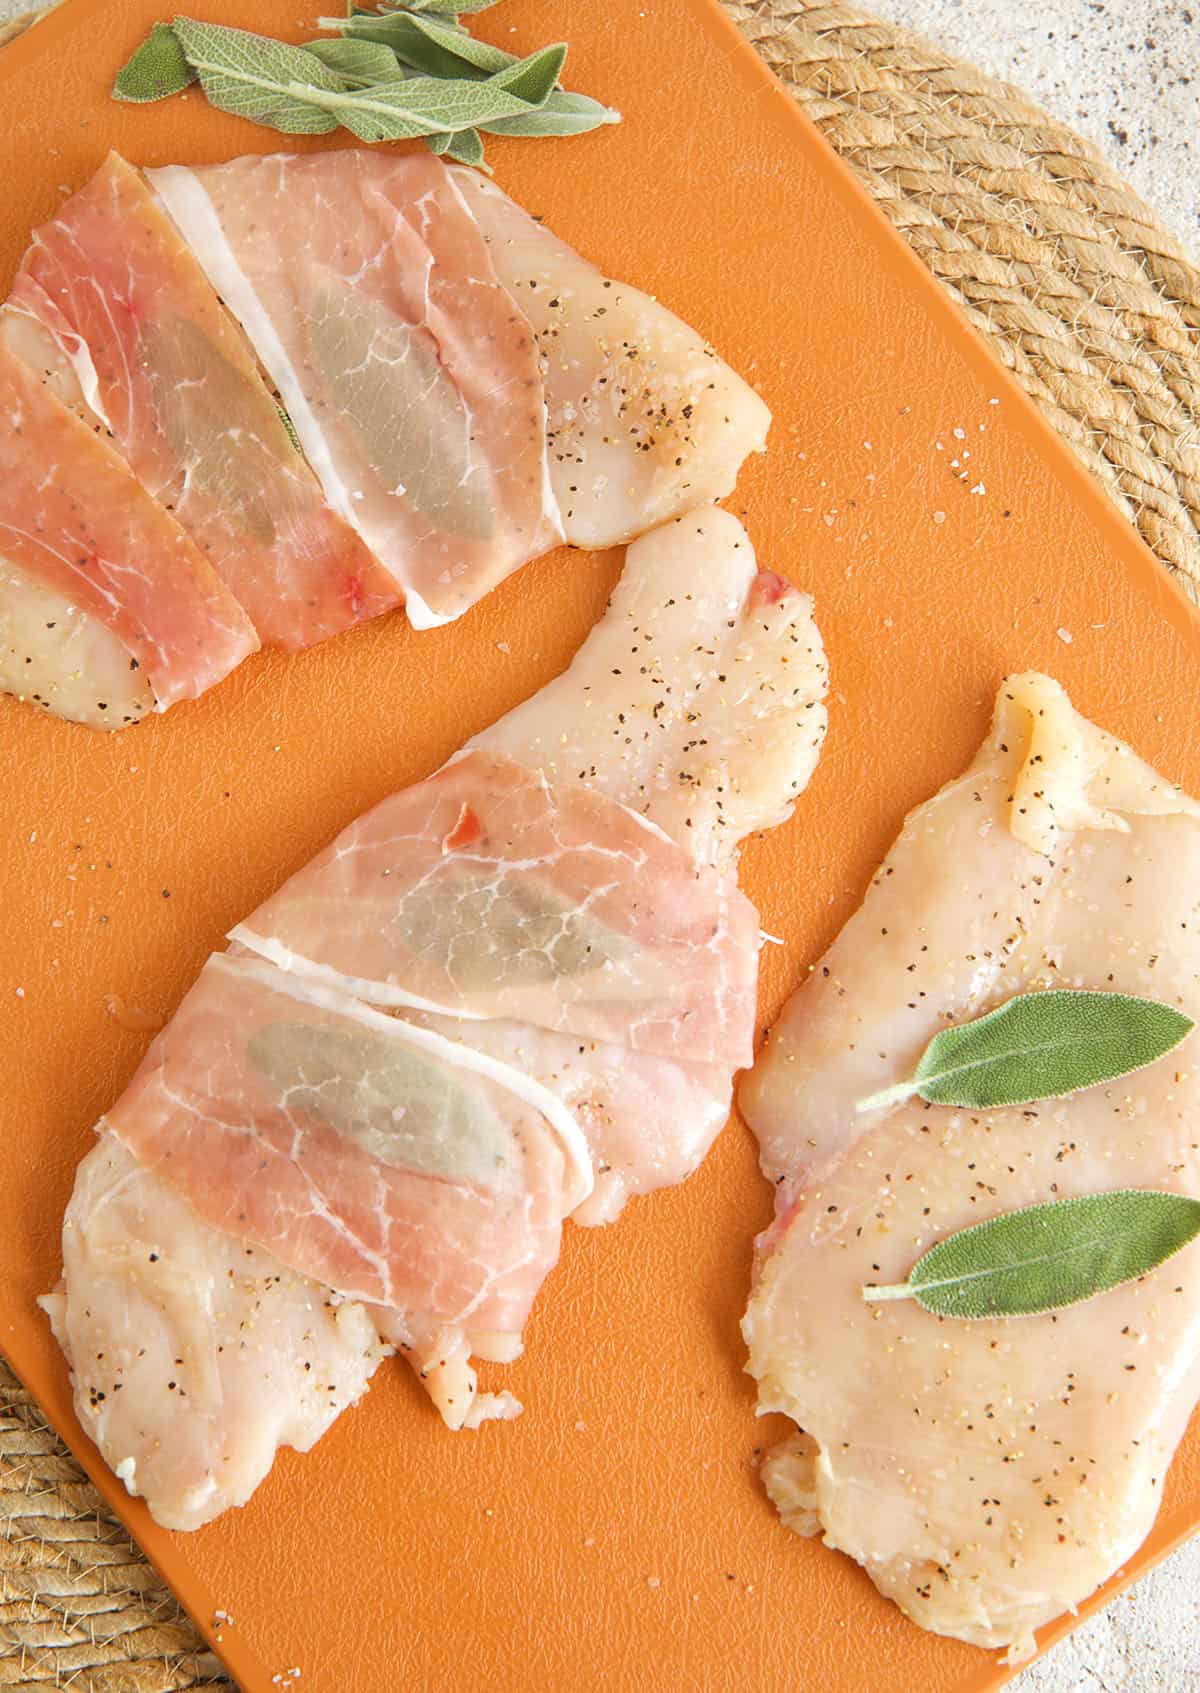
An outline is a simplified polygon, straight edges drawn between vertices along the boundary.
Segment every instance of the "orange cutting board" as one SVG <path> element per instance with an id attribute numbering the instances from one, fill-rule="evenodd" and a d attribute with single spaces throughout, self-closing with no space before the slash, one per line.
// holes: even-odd
<path id="1" fill-rule="evenodd" d="M 296 1684 L 312 1693 L 735 1689 L 751 1693 L 984 1693 L 1006 1679 L 995 1656 L 920 1633 L 846 1559 L 784 1531 L 757 1484 L 754 1453 L 782 1429 L 757 1423 L 739 1330 L 754 1235 L 770 1214 L 750 1135 L 736 1119 L 687 1186 L 634 1204 L 614 1228 L 568 1231 L 562 1264 L 538 1300 L 523 1361 L 503 1376 L 528 1407 L 519 1422 L 451 1436 L 395 1361 L 310 1456 L 284 1453 L 250 1505 L 191 1537 L 162 1532 L 109 1475 L 73 1420 L 65 1367 L 33 1302 L 57 1277 L 59 1221 L 93 1123 L 131 1076 L 149 1038 L 132 1012 L 165 1020 L 223 932 L 360 811 L 414 779 L 564 666 L 603 607 L 620 557 L 561 552 L 524 569 L 454 627 L 417 636 L 397 614 L 294 658 L 260 655 L 200 702 L 108 739 L 0 700 L 0 1123 L 0 1345 L 249 1693 Z M 1151 558 L 735 32 L 706 0 L 514 0 L 477 21 L 480 33 L 524 51 L 562 35 L 571 41 L 568 81 L 622 108 L 624 124 L 574 141 L 488 143 L 499 182 L 601 265 L 653 292 L 703 330 L 774 408 L 770 453 L 745 469 L 730 507 L 745 516 L 763 562 L 814 592 L 833 677 L 827 752 L 792 824 L 745 849 L 742 879 L 780 945 L 764 948 L 762 1024 L 852 911 L 907 809 L 961 769 L 977 745 L 1002 672 L 1037 665 L 1061 677 L 1079 706 L 1190 788 L 1200 792 L 1195 680 L 1200 624 Z M 116 147 L 140 164 L 213 160 L 290 143 L 209 109 L 199 95 L 139 109 L 106 98 L 115 69 L 162 9 L 156 0 L 72 0 L 3 56 L 0 283 L 5 287 L 30 231 Z M 1124 1576 L 1133 1577 L 1200 1523 L 1200 1424 L 1172 1467 L 1158 1528 Z M 203 15 L 305 38 L 314 21 L 295 0 L 204 0 Z"/>

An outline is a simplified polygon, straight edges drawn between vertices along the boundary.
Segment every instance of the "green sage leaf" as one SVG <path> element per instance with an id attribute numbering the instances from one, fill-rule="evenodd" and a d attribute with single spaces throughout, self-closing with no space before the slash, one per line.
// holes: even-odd
<path id="1" fill-rule="evenodd" d="M 475 14 L 491 8 L 498 0 L 398 0 L 402 8 L 416 13 L 431 14 L 453 17 L 462 14 Z"/>
<path id="2" fill-rule="evenodd" d="M 501 117 L 526 114 L 530 103 L 490 80 L 472 82 L 419 76 L 358 91 L 291 88 L 293 95 L 304 98 L 333 116 L 360 138 L 368 142 L 406 139 L 444 131 L 455 133 Z"/>
<path id="3" fill-rule="evenodd" d="M 292 419 L 290 415 L 277 400 L 275 406 L 281 422 L 292 446 L 298 454 L 302 454 L 303 449 Z"/>
<path id="4" fill-rule="evenodd" d="M 360 13 L 346 20 L 323 17 L 317 20 L 320 28 L 341 30 L 347 37 L 387 45 L 404 64 L 426 74 L 443 77 L 483 78 L 518 63 L 517 56 L 473 37 L 442 19 L 397 11 L 386 14 Z"/>
<path id="5" fill-rule="evenodd" d="M 481 1089 L 434 1057 L 382 1034 L 281 1021 L 259 1028 L 247 1041 L 247 1053 L 255 1067 L 284 1091 L 287 1107 L 310 1114 L 329 1124 L 384 1163 L 492 1187 L 511 1154 L 511 1134 Z"/>
<path id="6" fill-rule="evenodd" d="M 1007 1213 L 950 1236 L 921 1256 L 905 1284 L 861 1289 L 867 1302 L 911 1298 L 935 1315 L 968 1320 L 1032 1315 L 1068 1307 L 1149 1273 L 1200 1235 L 1200 1200 L 1177 1194 L 1150 1190 L 1119 1190 L 1110 1193 L 1055 1201 Z"/>
<path id="7" fill-rule="evenodd" d="M 138 342 L 154 401 L 158 422 L 186 470 L 188 485 L 208 495 L 219 508 L 259 543 L 269 546 L 275 541 L 276 529 L 269 499 L 263 486 L 269 472 L 264 451 L 282 442 L 271 440 L 276 410 L 261 391 L 257 392 L 192 320 L 176 315 L 145 318 L 138 328 Z"/>
<path id="8" fill-rule="evenodd" d="M 484 161 L 484 146 L 478 130 L 469 128 L 451 137 L 446 150 L 447 157 L 463 164 L 486 169 Z"/>
<path id="9" fill-rule="evenodd" d="M 620 113 L 585 95 L 556 89 L 539 109 L 528 114 L 494 121 L 480 126 L 487 134 L 528 137 L 573 135 L 587 132 L 603 125 L 620 122 Z"/>
<path id="10" fill-rule="evenodd" d="M 121 69 L 116 77 L 112 92 L 114 98 L 131 103 L 148 103 L 162 99 L 179 92 L 197 80 L 197 73 L 188 62 L 178 38 L 169 24 L 159 22 L 153 25 L 150 33 Z"/>
<path id="11" fill-rule="evenodd" d="M 567 54 L 566 43 L 557 43 L 541 49 L 490 77 L 486 85 L 493 89 L 503 89 L 536 108 L 544 104 L 556 86 Z"/>
<path id="12" fill-rule="evenodd" d="M 308 42 L 304 50 L 318 59 L 345 82 L 357 82 L 365 84 L 384 83 L 404 80 L 406 74 L 389 47 L 372 41 L 343 39 L 323 40 Z"/>
<path id="13" fill-rule="evenodd" d="M 313 102 L 313 94 L 343 92 L 342 81 L 306 50 L 238 29 L 182 18 L 175 18 L 173 28 L 190 65 L 198 72 L 205 95 L 217 108 L 285 133 L 328 133 L 339 125 L 335 113 Z"/>
<path id="14" fill-rule="evenodd" d="M 915 1094 L 931 1103 L 979 1109 L 1016 1105 L 1064 1096 L 1116 1079 L 1151 1064 L 1178 1045 L 1194 1027 L 1193 1020 L 1177 1009 L 1152 1000 L 1115 993 L 1052 990 L 1018 995 L 982 1018 L 940 1031 L 925 1050 L 912 1079 L 858 1102 L 859 1112 L 899 1103 Z"/>

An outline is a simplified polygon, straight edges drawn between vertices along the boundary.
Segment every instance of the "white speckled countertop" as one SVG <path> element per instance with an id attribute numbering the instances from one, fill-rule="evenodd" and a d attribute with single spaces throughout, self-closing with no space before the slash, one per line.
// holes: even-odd
<path id="1" fill-rule="evenodd" d="M 881 15 L 910 27 L 995 75 L 1025 87 L 1047 108 L 1096 142 L 1194 254 L 1200 249 L 1200 53 L 1200 0 L 881 0 L 861 0 Z M 1013 1693 L 1200 1693 L 1200 1541 L 1199 1537 L 1012 1683 Z M 0 22 L 29 9 L 38 0 L 0 0 Z M 882 1686 L 862 1693 L 891 1693 Z"/>

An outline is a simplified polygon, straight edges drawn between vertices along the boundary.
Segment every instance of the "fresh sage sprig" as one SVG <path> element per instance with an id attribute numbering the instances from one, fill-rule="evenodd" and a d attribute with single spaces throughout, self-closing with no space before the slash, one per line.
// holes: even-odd
<path id="1" fill-rule="evenodd" d="M 1193 1020 L 1175 1008 L 1158 1002 L 1118 993 L 1051 990 L 1019 995 L 977 1020 L 941 1030 L 927 1046 L 912 1078 L 857 1102 L 857 1113 L 893 1106 L 915 1096 L 931 1103 L 979 1109 L 1023 1104 L 1063 1096 L 1110 1081 L 1149 1065 L 1179 1044 L 1194 1027 Z"/>
<path id="2" fill-rule="evenodd" d="M 343 126 L 365 143 L 421 138 L 437 153 L 485 168 L 482 133 L 534 136 L 579 134 L 619 119 L 619 114 L 589 97 L 562 89 L 560 79 L 567 50 L 564 44 L 550 45 L 523 58 L 471 37 L 458 21 L 461 13 L 483 10 L 493 0 L 410 0 L 402 7 L 393 0 L 376 11 L 353 7 L 346 18 L 320 18 L 319 24 L 340 36 L 298 46 L 248 31 L 182 17 L 156 25 L 117 75 L 112 94 L 120 100 L 143 103 L 168 97 L 198 81 L 208 100 L 218 108 L 288 134 L 322 134 Z"/>
<path id="3" fill-rule="evenodd" d="M 1200 1199 L 1155 1190 L 1120 1190 L 1103 1194 L 1060 1200 L 1009 1212 L 949 1236 L 922 1255 L 903 1284 L 862 1287 L 862 1299 L 871 1302 L 912 1299 L 934 1315 L 969 1320 L 1032 1315 L 1068 1307 L 1149 1273 L 1200 1235 Z"/>

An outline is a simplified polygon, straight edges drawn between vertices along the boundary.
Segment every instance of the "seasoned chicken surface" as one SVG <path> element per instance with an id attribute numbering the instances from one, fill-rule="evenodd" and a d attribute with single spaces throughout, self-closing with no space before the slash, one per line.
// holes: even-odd
<path id="1" fill-rule="evenodd" d="M 763 450 L 771 418 L 765 403 L 694 330 L 655 299 L 625 282 L 609 278 L 475 170 L 452 166 L 451 174 L 483 233 L 493 267 L 535 334 L 545 392 L 549 476 L 566 540 L 585 549 L 625 542 L 678 514 L 729 494 L 746 454 Z"/>
<path id="2" fill-rule="evenodd" d="M 1200 1047 L 1192 1041 L 1145 1070 L 1065 1099 L 987 1112 L 909 1102 L 856 1114 L 856 1102 L 908 1077 L 938 1028 L 976 1017 L 1023 991 L 1053 987 L 1130 992 L 1163 1001 L 1200 1018 L 1200 806 L 1075 712 L 1060 686 L 1045 676 L 1023 675 L 1002 685 L 992 731 L 971 769 L 911 815 L 858 912 L 785 1009 L 739 1099 L 777 1192 L 777 1220 L 760 1242 L 754 1290 L 744 1327 L 762 1411 L 784 1411 L 803 1432 L 768 1458 L 763 1478 L 786 1523 L 858 1559 L 881 1590 L 923 1627 L 1022 1657 L 1032 1649 L 1033 1631 L 1086 1597 L 1133 1553 L 1155 1520 L 1167 1468 L 1200 1390 L 1200 1249 L 1190 1248 L 1142 1280 L 1051 1315 L 970 1322 L 939 1319 L 909 1301 L 865 1303 L 861 1286 L 902 1282 L 925 1249 L 963 1227 L 1027 1204 L 1133 1186 L 1200 1195 Z"/>
<path id="3" fill-rule="evenodd" d="M 87 1430 L 131 1493 L 146 1495 L 163 1526 L 191 1530 L 251 1496 L 283 1443 L 305 1452 L 361 1393 L 387 1349 L 363 1305 L 342 1301 L 260 1250 L 204 1224 L 181 1196 L 138 1163 L 116 1137 L 106 1132 L 80 1167 L 63 1230 L 64 1288 L 42 1300 L 73 1371 L 77 1408 Z"/>

